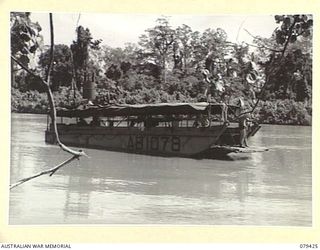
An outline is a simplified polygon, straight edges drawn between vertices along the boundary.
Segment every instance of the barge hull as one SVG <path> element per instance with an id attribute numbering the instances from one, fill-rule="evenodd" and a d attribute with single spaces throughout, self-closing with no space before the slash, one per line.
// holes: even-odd
<path id="1" fill-rule="evenodd" d="M 227 127 L 223 125 L 207 128 L 197 129 L 199 128 L 153 128 L 142 130 L 139 128 L 118 128 L 78 126 L 63 125 L 59 124 L 58 129 L 61 142 L 66 145 L 78 147 L 102 149 L 114 151 L 152 155 L 167 156 L 190 157 L 195 157 L 208 149 L 218 141 L 219 137 L 223 134 Z M 52 144 L 57 143 L 53 131 L 47 130 L 45 136 L 46 142 Z"/>

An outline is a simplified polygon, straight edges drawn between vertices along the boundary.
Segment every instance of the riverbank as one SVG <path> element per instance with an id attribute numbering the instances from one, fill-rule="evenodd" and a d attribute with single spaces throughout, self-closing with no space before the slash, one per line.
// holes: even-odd
<path id="1" fill-rule="evenodd" d="M 255 116 L 261 123 L 283 125 L 303 125 L 310 126 L 312 123 L 312 108 L 311 103 L 299 102 L 289 99 L 281 100 L 277 99 L 272 101 L 260 101 L 255 111 Z M 40 93 L 37 91 L 30 91 L 22 92 L 12 87 L 11 98 L 11 112 L 20 113 L 47 114 L 49 106 L 46 93 Z M 69 107 L 75 104 L 80 104 L 82 100 L 80 93 L 75 93 L 75 99 L 73 92 L 66 88 L 62 88 L 54 94 L 55 103 L 57 107 Z M 126 101 L 118 99 L 123 104 Z"/>

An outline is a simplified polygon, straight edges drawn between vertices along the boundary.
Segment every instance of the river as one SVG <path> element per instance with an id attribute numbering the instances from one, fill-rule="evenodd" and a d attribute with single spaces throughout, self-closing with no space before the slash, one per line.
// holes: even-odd
<path id="1" fill-rule="evenodd" d="M 233 155 L 233 161 L 204 159 L 170 158 L 131 154 L 89 149 L 85 150 L 90 158 L 83 157 L 78 161 L 74 161 L 58 171 L 51 177 L 44 175 L 10 190 L 9 213 L 9 224 L 31 225 L 42 224 L 167 224 L 200 225 L 243 225 L 266 226 L 299 226 L 308 227 L 312 226 L 312 196 L 311 127 L 268 125 L 263 125 L 261 130 L 251 139 L 250 145 L 268 147 L 270 151 L 247 154 Z M 12 114 L 10 183 L 13 183 L 20 179 L 51 167 L 71 157 L 54 145 L 47 145 L 44 141 L 44 132 L 46 128 L 46 116 L 29 114 Z"/>

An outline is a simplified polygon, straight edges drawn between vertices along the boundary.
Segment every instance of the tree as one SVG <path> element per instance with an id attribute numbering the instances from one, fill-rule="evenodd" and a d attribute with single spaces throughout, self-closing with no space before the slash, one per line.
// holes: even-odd
<path id="1" fill-rule="evenodd" d="M 59 86 L 71 86 L 73 75 L 72 54 L 70 48 L 66 45 L 60 44 L 54 46 L 54 54 L 51 79 L 51 87 L 53 90 L 57 90 Z M 39 56 L 39 65 L 44 69 L 48 67 L 50 60 L 50 50 L 49 48 Z"/>
<path id="2" fill-rule="evenodd" d="M 195 31 L 190 34 L 190 37 L 191 54 L 190 63 L 190 68 L 200 68 L 206 55 L 204 56 L 203 54 L 201 40 L 201 34 L 199 31 Z"/>
<path id="3" fill-rule="evenodd" d="M 298 37 L 301 36 L 307 37 L 311 35 L 312 31 L 313 22 L 312 15 L 276 15 L 275 17 L 276 23 L 277 23 L 281 24 L 279 28 L 275 31 L 276 39 L 277 43 L 285 46 L 283 48 L 282 54 L 284 54 L 286 50 L 288 45 L 297 41 Z"/>
<path id="4" fill-rule="evenodd" d="M 29 12 L 10 12 L 10 23 L 11 45 L 11 54 L 16 58 L 24 65 L 33 68 L 35 67 L 35 53 L 42 44 L 43 39 L 40 33 L 41 29 L 40 25 L 31 21 Z M 20 67 L 11 59 L 11 82 L 12 86 L 15 86 L 15 79 L 16 73 Z"/>
<path id="5" fill-rule="evenodd" d="M 279 99 L 294 98 L 298 101 L 300 101 L 311 98 L 312 74 L 312 29 L 313 21 L 311 15 L 276 15 L 275 19 L 279 26 L 275 31 L 271 38 L 267 39 L 256 37 L 254 41 L 258 48 L 257 52 L 260 62 L 265 68 L 265 74 L 266 78 L 264 97 L 265 98 L 273 97 Z"/>
<path id="6" fill-rule="evenodd" d="M 192 43 L 192 35 L 193 33 L 191 28 L 187 25 L 183 24 L 183 25 L 178 27 L 175 32 L 176 36 L 176 43 L 175 43 L 178 48 L 175 52 L 174 54 L 174 58 L 177 58 L 181 60 L 183 69 L 185 73 L 187 72 L 188 68 L 188 63 L 191 61 L 192 57 L 192 48 L 193 50 Z"/>
<path id="7" fill-rule="evenodd" d="M 200 48 L 202 52 L 202 54 L 205 58 L 205 66 L 211 73 L 212 74 L 216 74 L 220 72 L 219 66 L 216 62 L 220 61 L 220 62 L 224 60 L 224 56 L 227 54 L 226 51 L 226 47 L 227 36 L 226 32 L 222 29 L 218 28 L 217 30 L 211 29 L 206 29 L 203 33 L 201 37 L 201 46 Z"/>
<path id="8" fill-rule="evenodd" d="M 89 53 L 90 49 L 94 49 L 95 50 L 99 49 L 99 44 L 100 44 L 102 40 L 93 40 L 93 39 L 90 32 L 88 28 L 85 29 L 84 27 L 80 26 L 78 26 L 76 30 L 77 35 L 77 39 L 75 40 L 71 46 L 71 50 L 73 55 L 73 61 L 75 73 L 76 82 L 78 89 L 82 86 L 86 72 L 89 70 Z"/>
<path id="9" fill-rule="evenodd" d="M 246 111 L 245 113 L 253 112 L 262 98 L 266 98 L 270 94 L 274 96 L 273 86 L 278 85 L 278 93 L 280 92 L 282 98 L 293 98 L 292 91 L 290 91 L 292 85 L 291 83 L 296 81 L 300 86 L 303 82 L 306 86 L 306 81 L 297 80 L 300 79 L 300 72 L 295 72 L 289 71 L 295 76 L 299 75 L 296 79 L 288 77 L 283 67 L 289 67 L 289 70 L 297 69 L 296 68 L 293 61 L 296 58 L 294 54 L 290 55 L 288 48 L 290 44 L 296 43 L 300 38 L 302 36 L 306 38 L 312 36 L 313 19 L 312 15 L 276 15 L 275 20 L 280 26 L 274 31 L 273 38 L 275 39 L 277 46 L 283 46 L 280 50 L 263 45 L 256 47 L 270 50 L 271 52 L 269 59 L 265 64 L 265 81 L 259 91 L 257 100 L 250 111 Z M 277 83 L 279 77 L 284 79 L 285 84 L 281 86 Z M 308 96 L 307 86 L 301 88 L 305 90 L 305 92 L 302 96 Z M 276 75 L 278 76 L 274 79 L 274 83 L 272 86 L 272 78 Z M 300 95 L 299 100 L 302 99 Z M 289 61 L 285 62 L 289 59 Z"/>
<path id="10" fill-rule="evenodd" d="M 268 93 L 273 93 L 274 98 L 281 99 L 293 98 L 299 101 L 303 101 L 311 97 L 312 77 L 312 58 L 309 53 L 304 53 L 301 49 L 297 49 L 289 48 L 283 58 L 281 58 L 281 55 L 274 55 L 273 61 L 273 65 L 277 70 L 269 73 L 268 78 L 268 88 L 267 86 Z"/>
<path id="11" fill-rule="evenodd" d="M 169 56 L 172 54 L 172 50 L 173 44 L 175 40 L 175 31 L 170 27 L 169 22 L 167 18 L 160 18 L 155 22 L 157 23 L 155 27 L 146 30 L 146 34 L 143 34 L 140 38 L 139 45 L 145 50 L 144 55 L 149 58 L 156 64 L 161 65 L 162 73 L 162 78 L 165 84 L 166 82 L 166 73 L 167 65 L 169 60 Z"/>

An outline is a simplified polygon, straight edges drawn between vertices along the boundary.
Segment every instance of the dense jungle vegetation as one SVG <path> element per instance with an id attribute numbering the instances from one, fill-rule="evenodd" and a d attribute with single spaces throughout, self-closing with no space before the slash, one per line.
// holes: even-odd
<path id="1" fill-rule="evenodd" d="M 209 27 L 203 32 L 195 31 L 185 24 L 175 28 L 170 27 L 170 18 L 159 18 L 154 25 L 141 34 L 137 44 L 129 43 L 123 48 L 112 48 L 93 38 L 88 27 L 77 26 L 75 39 L 72 44 L 54 44 L 54 60 L 51 72 L 51 85 L 57 107 L 69 107 L 82 103 L 83 99 L 81 93 L 87 82 L 95 82 L 97 95 L 93 103 L 125 103 L 130 104 L 168 102 L 193 102 L 207 100 L 206 91 L 212 91 L 212 101 L 221 102 L 221 96 L 215 87 L 217 83 L 223 86 L 223 93 L 228 103 L 235 104 L 241 96 L 249 110 L 253 106 L 256 118 L 265 123 L 282 124 L 311 125 L 312 109 L 312 30 L 313 20 L 311 15 L 275 15 L 275 21 L 279 26 L 269 38 L 253 36 L 253 44 L 236 44 L 229 41 L 226 32 L 221 28 L 213 29 Z M 49 69 L 50 52 L 49 47 L 43 45 L 40 25 L 30 20 L 30 13 L 11 13 L 11 55 L 37 74 L 44 75 Z M 11 59 L 11 86 L 12 112 L 47 113 L 48 103 L 44 88 L 36 77 L 22 69 L 15 61 Z M 209 72 L 206 76 L 202 73 Z"/>

